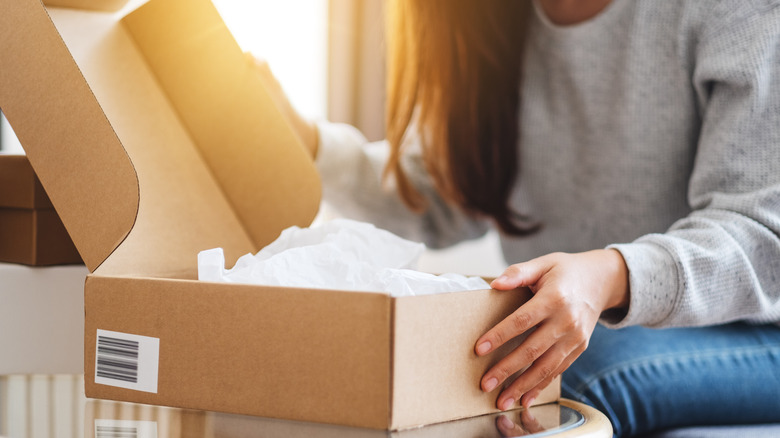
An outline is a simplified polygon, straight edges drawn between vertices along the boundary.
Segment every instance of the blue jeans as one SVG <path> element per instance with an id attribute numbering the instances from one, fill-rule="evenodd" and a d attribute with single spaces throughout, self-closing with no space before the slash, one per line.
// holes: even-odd
<path id="1" fill-rule="evenodd" d="M 613 425 L 616 438 L 671 428 L 700 425 L 780 423 L 780 327 L 772 325 L 755 326 L 737 323 L 728 325 L 699 328 L 652 329 L 637 327 L 613 330 L 597 326 L 587 350 L 562 376 L 562 396 L 594 406 L 608 416 Z"/>

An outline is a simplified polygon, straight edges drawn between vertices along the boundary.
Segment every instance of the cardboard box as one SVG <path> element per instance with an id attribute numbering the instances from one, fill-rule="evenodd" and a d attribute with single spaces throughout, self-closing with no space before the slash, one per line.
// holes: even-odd
<path id="1" fill-rule="evenodd" d="M 26 157 L 19 155 L 0 155 L 0 262 L 6 262 L 37 265 L 76 264 L 81 263 L 80 256 Z"/>
<path id="2" fill-rule="evenodd" d="M 320 188 L 315 166 L 208 0 L 153 0 L 127 15 L 48 8 L 48 14 L 37 0 L 15 0 L 0 17 L 0 103 L 89 268 L 85 289 L 85 386 L 89 397 L 382 429 L 397 429 L 494 412 L 497 393 L 483 394 L 478 387 L 479 378 L 507 349 L 485 358 L 477 358 L 472 350 L 476 338 L 527 300 L 530 292 L 475 291 L 420 297 L 394 298 L 380 294 L 196 282 L 196 255 L 200 250 L 223 246 L 229 263 L 270 243 L 287 226 L 309 224 L 318 209 Z M 114 365 L 96 364 L 99 341 L 103 360 L 112 346 L 121 356 Z M 556 382 L 537 400 L 541 403 L 558 399 L 559 387 Z"/>

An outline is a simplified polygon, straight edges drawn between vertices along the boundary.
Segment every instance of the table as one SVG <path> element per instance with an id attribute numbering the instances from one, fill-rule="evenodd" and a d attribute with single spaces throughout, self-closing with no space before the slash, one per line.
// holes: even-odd
<path id="1" fill-rule="evenodd" d="M 417 438 L 448 437 L 487 438 L 509 436 L 524 436 L 566 438 L 575 437 L 611 437 L 612 430 L 608 420 L 596 410 L 581 404 L 565 400 L 552 404 L 533 407 L 527 411 L 516 410 L 505 413 L 487 415 L 400 431 L 384 431 L 211 412 L 189 410 L 102 400 L 86 399 L 83 394 L 83 375 L 22 375 L 0 376 L 0 436 L 11 438 L 212 438 L 274 437 Z"/>

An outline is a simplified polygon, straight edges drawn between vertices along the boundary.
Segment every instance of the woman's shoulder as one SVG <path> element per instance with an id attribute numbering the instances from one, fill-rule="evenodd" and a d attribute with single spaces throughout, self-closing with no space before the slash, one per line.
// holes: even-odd
<path id="1" fill-rule="evenodd" d="M 730 30 L 754 26 L 756 30 L 766 25 L 760 22 L 780 20 L 780 0 L 671 0 L 667 1 L 649 0 L 612 0 L 621 3 L 626 7 L 621 8 L 628 16 L 634 30 L 642 29 L 646 32 L 668 34 L 675 33 L 689 43 L 695 43 Z M 751 32 L 748 28 L 747 33 Z"/>
<path id="2" fill-rule="evenodd" d="M 777 15 L 780 11 L 780 0 L 710 0 L 706 1 L 688 0 L 682 0 L 680 4 L 686 10 L 682 11 L 694 21 L 697 21 L 702 35 L 713 35 L 747 23 L 754 19 L 760 18 L 765 15 Z"/>

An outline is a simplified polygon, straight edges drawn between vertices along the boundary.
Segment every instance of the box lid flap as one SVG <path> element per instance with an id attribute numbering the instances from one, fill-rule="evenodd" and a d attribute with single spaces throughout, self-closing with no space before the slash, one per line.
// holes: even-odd
<path id="1" fill-rule="evenodd" d="M 25 148 L 37 130 L 57 133 L 32 146 L 27 154 L 79 248 L 92 262 L 87 265 L 107 275 L 173 275 L 194 278 L 198 250 L 221 246 L 229 259 L 255 251 L 275 239 L 282 229 L 292 225 L 307 226 L 318 210 L 320 193 L 319 179 L 311 158 L 266 91 L 261 80 L 208 0 L 155 0 L 137 10 L 122 24 L 111 14 L 54 8 L 47 10 L 56 26 L 55 31 L 37 0 L 20 0 L 19 13 L 27 12 L 31 36 L 47 35 L 43 49 L 30 41 L 7 50 L 9 58 L 26 60 L 26 66 L 13 69 L 19 74 L 10 81 L 2 76 L 4 110 L 6 89 L 20 85 L 27 90 L 16 93 L 12 106 L 27 108 L 27 112 L 6 111 Z M 75 82 L 83 86 L 69 96 L 71 106 L 92 110 L 75 119 L 54 119 L 53 126 L 45 129 L 47 118 L 35 117 L 35 106 L 73 87 Z M 106 245 L 106 237 L 73 235 L 72 228 L 87 228 L 84 224 L 110 228 L 125 223 L 124 234 L 107 250 L 94 252 L 81 241 L 88 238 Z M 46 59 L 54 57 L 52 64 L 69 66 L 71 77 L 58 78 L 63 72 L 46 75 Z M 94 125 L 112 133 L 113 138 L 94 139 Z M 7 39 L 16 39 L 17 23 L 7 20 Z M 41 80 L 25 81 L 26 70 L 35 70 Z M 54 140 L 67 141 L 68 149 L 58 147 Z M 116 210 L 133 203 L 133 211 Z M 71 107 L 52 105 L 51 113 L 59 109 Z M 19 103 L 27 96 L 30 104 Z"/>
<path id="2" fill-rule="evenodd" d="M 125 237 L 133 226 L 138 206 L 138 186 L 134 169 L 118 138 L 58 34 L 40 1 L 7 1 L 0 17 L 0 59 L 4 60 L 0 73 L 0 105 L 16 133 L 47 192 L 89 269 L 94 270 L 116 247 Z"/>
<path id="3" fill-rule="evenodd" d="M 125 17 L 122 21 L 165 93 L 248 234 L 258 249 L 273 241 L 283 229 L 292 225 L 307 226 L 317 212 L 321 193 L 319 177 L 309 153 L 274 102 L 257 73 L 227 28 L 216 9 L 209 0 L 152 0 Z"/>

